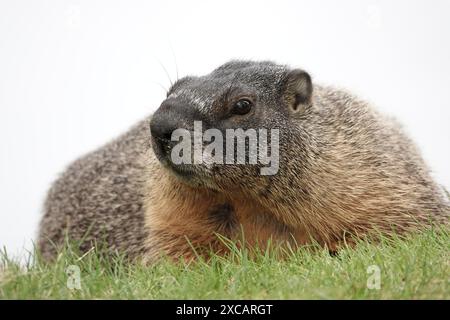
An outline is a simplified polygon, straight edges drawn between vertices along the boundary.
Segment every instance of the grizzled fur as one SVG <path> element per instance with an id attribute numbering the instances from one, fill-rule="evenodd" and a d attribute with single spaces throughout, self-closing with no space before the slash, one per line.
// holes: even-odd
<path id="1" fill-rule="evenodd" d="M 307 72 L 268 62 L 231 61 L 205 76 L 180 78 L 171 88 L 166 99 L 156 113 L 113 142 L 75 162 L 55 183 L 49 192 L 39 234 L 39 247 L 47 257 L 53 256 L 67 233 L 70 239 L 82 239 L 82 249 L 86 250 L 99 241 L 106 241 L 109 250 L 127 253 L 129 257 L 152 261 L 162 254 L 174 257 L 192 257 L 192 247 L 219 252 L 225 251 L 217 233 L 236 240 L 243 232 L 247 246 L 263 245 L 270 239 L 279 244 L 302 245 L 314 240 L 334 250 L 344 243 L 351 243 L 351 237 L 364 237 L 376 232 L 400 234 L 418 229 L 433 222 L 447 223 L 450 211 L 449 203 L 439 186 L 433 181 L 418 151 L 396 122 L 379 114 L 366 103 L 343 91 L 313 84 Z M 188 168 L 174 166 L 158 144 L 156 133 L 161 131 L 162 124 L 191 129 L 195 120 L 203 121 L 204 129 L 215 128 L 224 131 L 229 128 L 280 129 L 280 166 L 278 174 L 271 176 L 260 176 L 258 165 L 192 165 Z M 230 106 L 243 95 L 255 103 L 247 115 L 234 116 L 230 114 Z"/>
<path id="2" fill-rule="evenodd" d="M 45 214 L 41 221 L 38 244 L 46 258 L 55 255 L 57 248 L 63 243 L 67 235 L 71 240 L 82 240 L 81 249 L 85 251 L 95 244 L 106 244 L 111 251 L 126 252 L 133 256 L 144 252 L 143 243 L 148 234 L 143 225 L 144 215 L 142 204 L 143 195 L 141 191 L 143 182 L 141 177 L 144 169 L 139 159 L 140 155 L 150 148 L 148 120 L 144 120 L 125 134 L 102 148 L 79 159 L 72 164 L 51 187 L 45 203 Z"/>

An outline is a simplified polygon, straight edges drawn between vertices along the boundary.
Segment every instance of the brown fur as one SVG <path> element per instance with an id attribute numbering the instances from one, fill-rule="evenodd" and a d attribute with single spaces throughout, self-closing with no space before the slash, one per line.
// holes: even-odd
<path id="1" fill-rule="evenodd" d="M 156 246 L 150 256 L 163 252 L 168 248 L 170 253 L 184 254 L 192 249 L 178 245 L 182 235 L 194 239 L 197 246 L 216 242 L 215 232 L 221 233 L 221 226 L 212 224 L 207 211 L 217 203 L 227 202 L 232 204 L 241 229 L 236 229 L 224 235 L 235 239 L 243 231 L 247 245 L 264 247 L 268 240 L 295 245 L 307 244 L 313 239 L 334 251 L 344 244 L 353 244 L 355 239 L 376 234 L 400 234 L 422 228 L 432 222 L 448 222 L 448 205 L 439 187 L 435 185 L 415 146 L 404 134 L 396 122 L 380 115 L 365 103 L 335 89 L 316 87 L 315 100 L 335 108 L 332 114 L 340 113 L 353 122 L 337 123 L 335 118 L 322 120 L 336 122 L 329 132 L 323 130 L 328 127 L 311 124 L 310 132 L 322 131 L 316 135 L 333 136 L 333 142 L 323 146 L 320 155 L 314 158 L 306 176 L 302 176 L 300 182 L 295 172 L 279 184 L 281 188 L 272 190 L 269 195 L 261 196 L 261 190 L 254 191 L 243 188 L 231 192 L 225 188 L 220 192 L 191 187 L 177 180 L 150 155 L 146 157 L 152 163 L 145 166 L 150 173 L 147 179 L 149 186 L 157 181 L 161 188 L 147 190 L 145 200 L 146 222 L 148 230 L 155 228 L 170 230 L 171 237 L 167 233 L 162 247 Z M 292 185 L 301 185 L 304 193 L 300 193 Z M 155 237 L 149 236 L 149 242 L 155 246 Z M 360 124 L 369 121 L 369 128 Z"/>
<path id="2" fill-rule="evenodd" d="M 219 253 L 226 252 L 226 247 L 216 234 L 235 240 L 249 247 L 265 246 L 269 239 L 278 246 L 307 244 L 313 240 L 334 250 L 354 239 L 378 234 L 401 234 L 420 229 L 435 222 L 448 224 L 450 209 L 448 199 L 431 177 L 428 169 L 415 146 L 396 122 L 381 115 L 366 103 L 340 90 L 315 85 L 310 101 L 284 96 L 282 103 L 303 102 L 297 112 L 285 119 L 275 115 L 264 115 L 263 119 L 286 129 L 286 135 L 281 141 L 280 174 L 268 177 L 257 177 L 250 168 L 220 167 L 221 171 L 197 175 L 204 184 L 198 185 L 187 183 L 158 161 L 150 143 L 149 123 L 147 119 L 113 142 L 75 162 L 52 187 L 46 202 L 38 243 L 45 256 L 54 256 L 67 233 L 71 239 L 82 239 L 81 248 L 87 251 L 96 241 L 105 240 L 109 250 L 123 252 L 132 258 L 142 258 L 149 263 L 162 255 L 188 259 L 212 250 Z M 276 79 L 282 78 L 283 69 L 277 68 Z M 296 87 L 288 84 L 286 95 Z M 308 78 L 302 77 L 302 87 Z M 229 74 L 227 67 L 223 67 L 225 74 Z M 264 65 L 263 71 L 267 73 L 268 67 Z"/>
<path id="3" fill-rule="evenodd" d="M 228 195 L 203 188 L 195 188 L 179 181 L 166 170 L 156 159 L 150 150 L 143 158 L 146 163 L 146 188 L 144 194 L 145 225 L 150 234 L 147 240 L 147 247 L 151 248 L 144 259 L 151 261 L 161 255 L 168 255 L 175 258 L 192 258 L 195 250 L 206 252 L 212 251 L 218 253 L 227 251 L 226 247 L 218 235 L 222 235 L 229 239 L 243 241 L 251 247 L 256 246 L 263 248 L 271 240 L 275 240 L 279 243 L 288 242 L 299 244 L 308 242 L 304 232 L 293 232 L 271 217 L 265 209 L 258 203 L 238 195 Z M 214 208 L 223 204 L 229 204 L 233 209 L 233 224 L 229 225 L 229 218 L 219 222 L 214 216 Z M 153 187 L 157 184 L 158 188 Z"/>

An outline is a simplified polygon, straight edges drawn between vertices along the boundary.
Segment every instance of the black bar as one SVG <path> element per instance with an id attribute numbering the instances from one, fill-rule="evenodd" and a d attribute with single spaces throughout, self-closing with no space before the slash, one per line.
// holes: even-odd
<path id="1" fill-rule="evenodd" d="M 31 312 L 34 316 L 42 314 L 47 318 L 52 315 L 59 319 L 64 319 L 68 316 L 73 317 L 78 317 L 82 320 L 87 316 L 91 317 L 97 314 L 102 320 L 107 312 L 116 316 L 129 318 L 134 315 L 140 319 L 224 319 L 228 318 L 251 319 L 268 319 L 281 317 L 285 319 L 309 319 L 326 315 L 334 317 L 340 315 L 350 318 L 365 319 L 369 317 L 381 317 L 382 319 L 396 315 L 404 317 L 409 315 L 430 317 L 430 313 L 444 314 L 448 311 L 449 301 L 436 301 L 430 300 L 420 301 L 380 300 L 345 300 L 341 301 L 329 300 L 312 300 L 308 301 L 288 300 L 140 300 L 127 301 L 123 300 L 112 301 L 102 300 L 61 300 L 57 301 L 43 300 L 0 300 L 0 312 L 17 316 Z"/>

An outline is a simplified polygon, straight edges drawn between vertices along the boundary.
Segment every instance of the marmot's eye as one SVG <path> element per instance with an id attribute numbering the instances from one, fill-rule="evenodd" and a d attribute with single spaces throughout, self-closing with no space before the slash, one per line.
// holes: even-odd
<path id="1" fill-rule="evenodd" d="M 233 105 L 232 114 L 242 115 L 246 114 L 250 111 L 252 106 L 252 102 L 250 100 L 246 99 L 242 99 L 238 101 Z"/>

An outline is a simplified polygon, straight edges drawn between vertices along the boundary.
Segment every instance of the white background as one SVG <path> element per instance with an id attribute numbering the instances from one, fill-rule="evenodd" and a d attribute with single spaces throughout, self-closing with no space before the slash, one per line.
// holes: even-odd
<path id="1" fill-rule="evenodd" d="M 306 69 L 312 74 L 316 82 L 348 88 L 386 112 L 397 116 L 420 146 L 438 181 L 450 188 L 449 144 L 450 132 L 450 1 L 311 1 L 179 1 L 12 1 L 0 0 L 0 242 L 11 252 L 17 252 L 34 238 L 44 196 L 50 184 L 70 161 L 108 141 L 157 108 L 164 97 L 162 86 L 168 87 L 170 83 L 161 65 L 166 68 L 172 79 L 176 79 L 176 64 L 180 75 L 206 73 L 231 58 L 268 59 Z"/>

